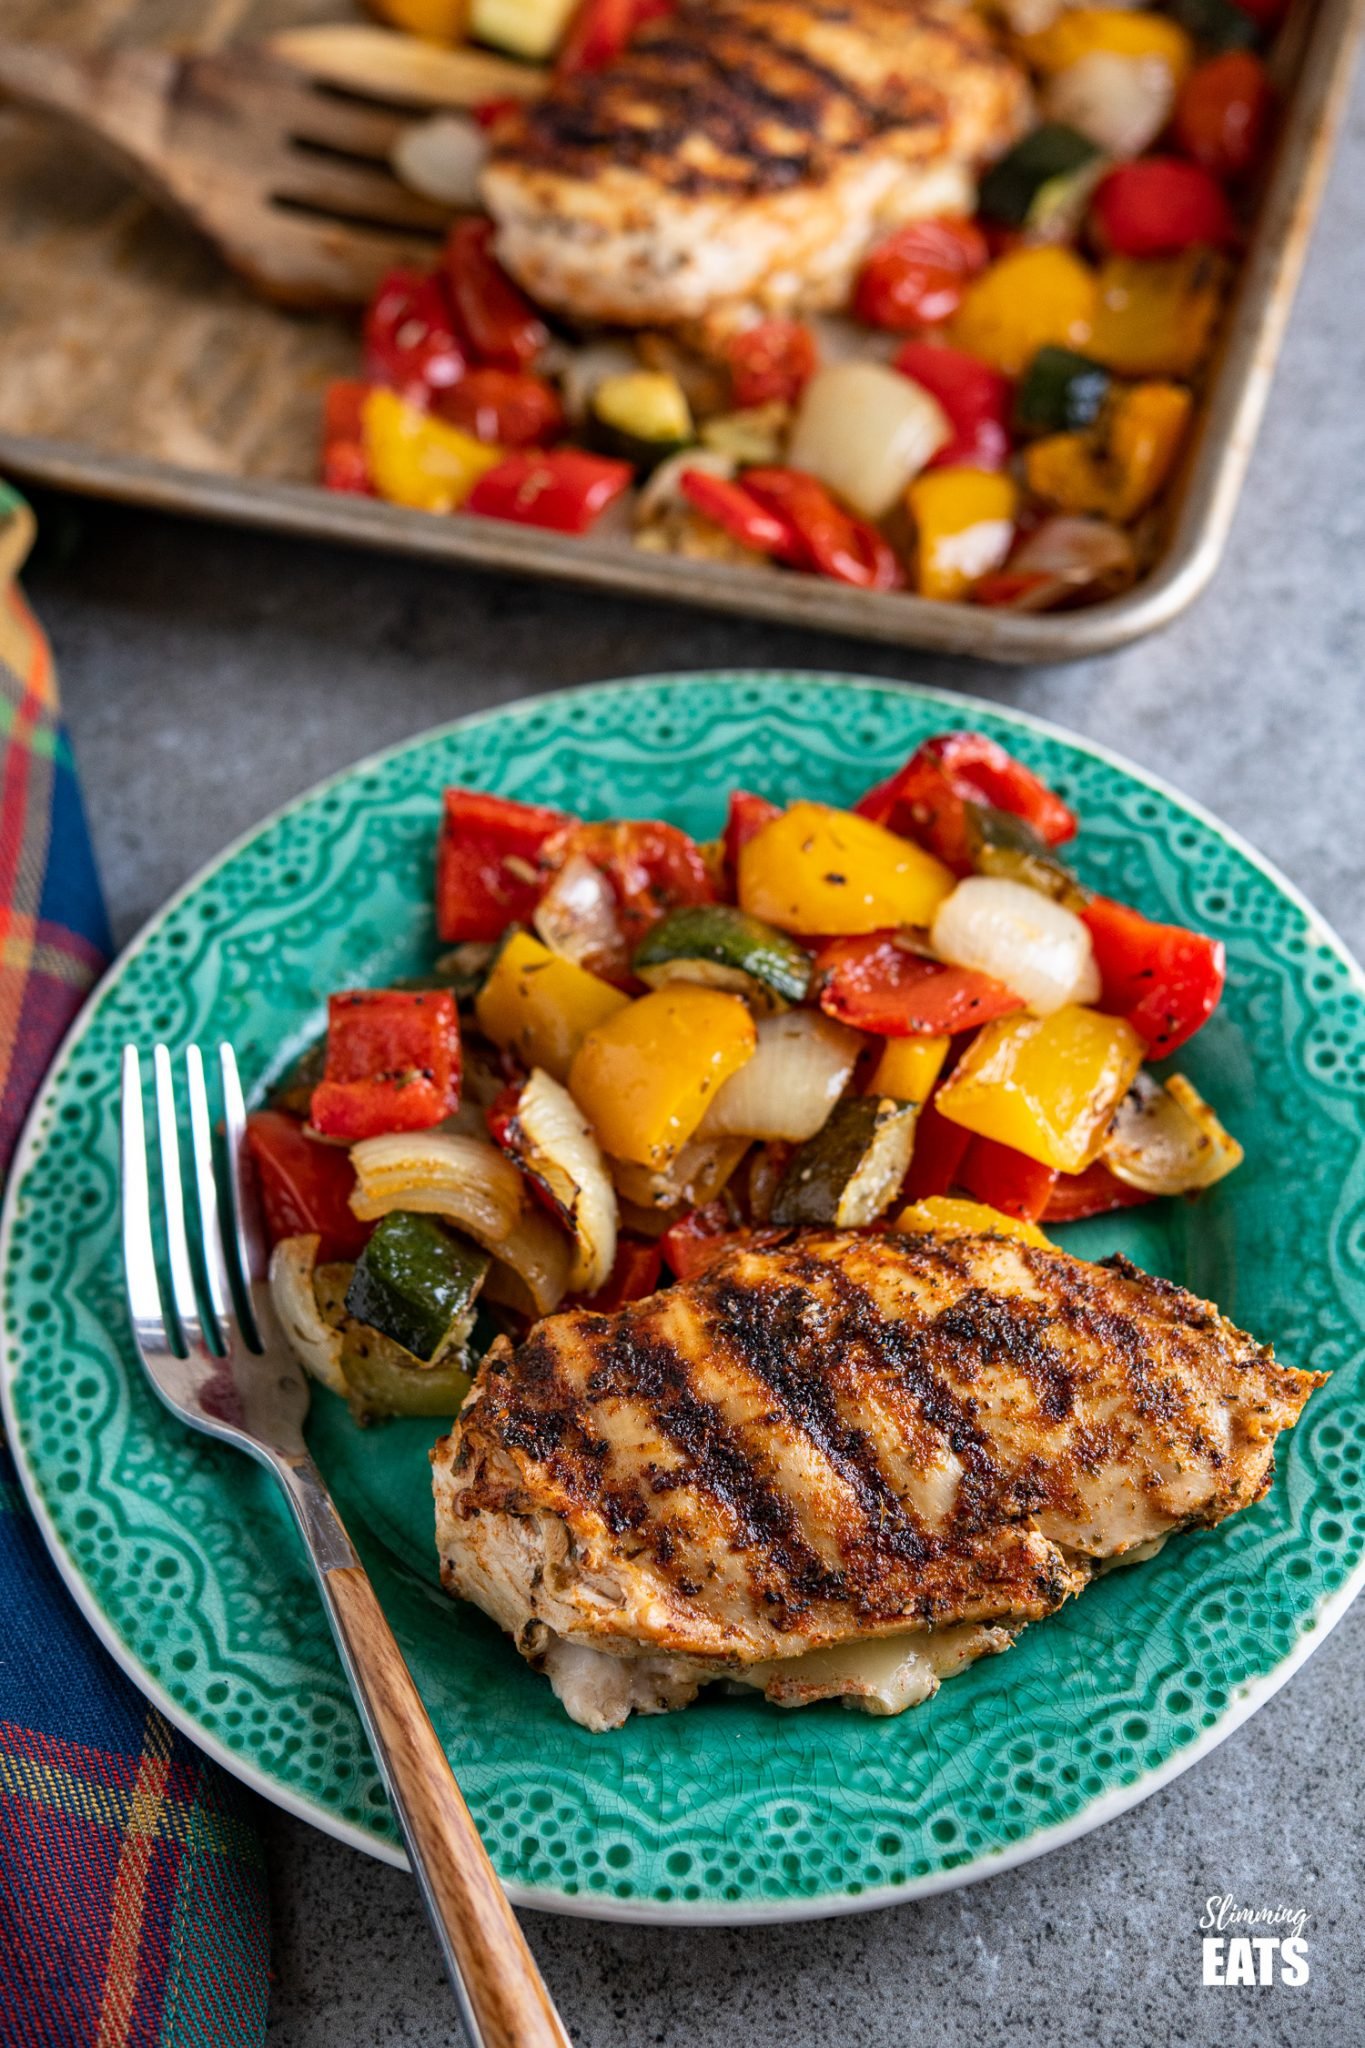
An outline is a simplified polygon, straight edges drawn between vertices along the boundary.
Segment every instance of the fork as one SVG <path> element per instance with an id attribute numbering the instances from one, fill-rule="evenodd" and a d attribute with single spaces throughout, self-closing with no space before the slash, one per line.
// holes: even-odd
<path id="1" fill-rule="evenodd" d="M 279 1480 L 303 1539 L 350 1684 L 387 1788 L 448 1970 L 471 2048 L 570 2048 L 565 2031 L 491 1863 L 392 1632 L 302 1434 L 309 1396 L 306 1377 L 279 1330 L 265 1283 L 266 1247 L 245 1147 L 245 1109 L 234 1051 L 226 1042 L 218 1047 L 225 1137 L 221 1195 L 202 1053 L 192 1044 L 184 1056 L 195 1207 L 187 1207 L 182 1177 L 176 1094 L 169 1051 L 158 1043 L 152 1059 L 165 1236 L 160 1261 L 151 1198 L 153 1175 L 144 1126 L 142 1066 L 137 1046 L 126 1046 L 122 1062 L 121 1211 L 127 1299 L 139 1356 L 157 1395 L 183 1422 L 252 1455 Z M 163 1298 L 160 1268 L 169 1276 L 169 1298 Z"/>

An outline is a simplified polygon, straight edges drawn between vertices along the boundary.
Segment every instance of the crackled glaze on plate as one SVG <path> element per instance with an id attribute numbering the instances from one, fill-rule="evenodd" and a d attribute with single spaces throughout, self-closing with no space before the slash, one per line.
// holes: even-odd
<path id="1" fill-rule="evenodd" d="M 1365 1007 L 1359 970 L 1283 881 L 1210 820 L 1115 760 L 1040 725 L 957 697 L 836 677 L 745 674 L 665 678 L 544 698 L 447 728 L 353 769 L 258 829 L 176 899 L 132 948 L 86 1010 L 44 1089 L 12 1181 L 2 1248 L 6 1417 L 26 1484 L 63 1573 L 116 1655 L 180 1725 L 273 1799 L 395 1861 L 396 1833 L 298 1546 L 268 1479 L 245 1459 L 180 1429 L 143 1384 L 126 1326 L 115 1229 L 117 1057 L 123 1042 L 232 1040 L 253 1093 L 320 1027 L 327 990 L 414 972 L 431 956 L 431 863 L 439 789 L 456 780 L 594 815 L 656 815 L 713 835 L 731 785 L 848 803 L 930 732 L 969 721 L 1005 743 L 1065 794 L 1083 818 L 1075 861 L 1090 884 L 1227 941 L 1229 986 L 1221 1012 L 1179 1061 L 1247 1146 L 1246 1165 L 1196 1204 L 1167 1203 L 1059 1232 L 1083 1256 L 1115 1249 L 1208 1295 L 1293 1364 L 1333 1370 L 1282 1449 L 1268 1497 L 1218 1530 L 1176 1537 L 1155 1561 L 1115 1574 L 899 1720 L 872 1720 L 830 1704 L 788 1714 L 751 1699 L 717 1699 L 601 1737 L 577 1728 L 489 1622 L 438 1591 L 426 1459 L 433 1427 L 409 1422 L 358 1433 L 334 1399 L 318 1390 L 309 1429 L 503 1878 L 525 1903 L 627 1917 L 744 1919 L 846 1910 L 979 1877 L 1096 1824 L 1182 1769 L 1278 1685 L 1357 1590 L 1365 1554 L 1360 1338 L 1365 1244 Z"/>

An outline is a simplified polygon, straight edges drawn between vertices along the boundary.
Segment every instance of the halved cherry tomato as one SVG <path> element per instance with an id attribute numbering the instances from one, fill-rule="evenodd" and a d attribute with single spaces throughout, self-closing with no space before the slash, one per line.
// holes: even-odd
<path id="1" fill-rule="evenodd" d="M 1062 1223 L 1076 1221 L 1149 1202 L 1156 1197 L 1130 1186 L 1113 1175 L 1101 1158 L 1078 1175 L 1059 1173 L 1040 1220 L 1046 1223 Z"/>
<path id="2" fill-rule="evenodd" d="M 790 522 L 761 503 L 743 484 L 700 469 L 683 470 L 678 480 L 680 492 L 695 509 L 744 546 L 758 552 L 791 562 L 800 558 L 800 544 Z"/>
<path id="3" fill-rule="evenodd" d="M 997 1141 L 978 1136 L 973 1138 L 958 1168 L 957 1183 L 972 1197 L 1008 1215 L 1036 1222 L 1046 1211 L 1058 1173 L 1054 1170 Z"/>
<path id="4" fill-rule="evenodd" d="M 716 901 L 716 887 L 699 845 L 677 827 L 652 819 L 573 824 L 546 847 L 546 862 L 554 869 L 576 855 L 586 859 L 607 877 L 616 896 L 622 933 L 631 950 L 670 908 Z"/>
<path id="5" fill-rule="evenodd" d="M 855 287 L 853 309 L 857 317 L 874 326 L 900 331 L 942 323 L 956 313 L 968 282 L 987 266 L 990 251 L 981 229 L 972 221 L 947 218 L 912 222 L 896 231 L 866 257 Z"/>
<path id="6" fill-rule="evenodd" d="M 455 997 L 448 989 L 419 991 L 353 990 L 330 997 L 325 1075 L 311 1094 L 310 1121 L 320 1134 L 352 1143 L 387 1133 L 431 1128 L 459 1108 L 461 1052 Z"/>
<path id="7" fill-rule="evenodd" d="M 876 528 L 846 512 L 818 480 L 799 471 L 774 466 L 745 470 L 741 483 L 767 510 L 787 522 L 796 535 L 800 550 L 798 565 L 860 588 L 885 590 L 903 587 L 906 576 L 897 555 Z"/>
<path id="8" fill-rule="evenodd" d="M 470 369 L 458 384 L 436 398 L 433 409 L 443 418 L 486 444 L 511 449 L 543 447 L 562 433 L 565 418 L 559 397 L 553 386 L 535 375 L 488 367 Z"/>
<path id="9" fill-rule="evenodd" d="M 318 1234 L 318 1263 L 356 1259 L 375 1226 L 356 1219 L 348 1204 L 356 1180 L 347 1149 L 311 1138 L 297 1119 L 277 1111 L 255 1111 L 247 1118 L 247 1146 L 255 1170 L 267 1235 L 272 1246 L 290 1235 Z"/>
<path id="10" fill-rule="evenodd" d="M 672 12 L 672 0 L 582 0 L 571 20 L 553 67 L 558 78 L 600 70 L 614 61 L 624 51 L 644 22 Z"/>
<path id="11" fill-rule="evenodd" d="M 586 533 L 601 515 L 630 486 L 634 474 L 631 464 L 566 447 L 549 451 L 533 450 L 512 455 L 479 478 L 463 504 L 464 511 L 574 535 Z"/>
<path id="12" fill-rule="evenodd" d="M 1226 957 L 1223 942 L 1181 927 L 1153 922 L 1131 907 L 1096 895 L 1080 914 L 1090 933 L 1102 985 L 1100 1008 L 1124 1017 L 1147 1042 L 1153 1058 L 1165 1057 L 1182 1047 L 1216 1009 L 1225 983 Z"/>
<path id="13" fill-rule="evenodd" d="M 605 1283 L 593 1295 L 572 1295 L 566 1298 L 564 1307 L 581 1307 L 596 1313 L 612 1313 L 631 1302 L 645 1298 L 657 1290 L 662 1274 L 663 1256 L 660 1244 L 622 1233 L 618 1238 L 616 1256 L 611 1273 Z"/>
<path id="14" fill-rule="evenodd" d="M 411 403 L 425 408 L 436 391 L 450 389 L 465 373 L 467 358 L 440 275 L 399 268 L 386 273 L 367 308 L 363 330 L 365 374 L 369 382 L 395 389 Z"/>
<path id="15" fill-rule="evenodd" d="M 1175 134 L 1182 148 L 1207 171 L 1216 177 L 1234 179 L 1246 176 L 1260 161 L 1269 133 L 1275 95 L 1264 63 L 1250 51 L 1228 50 L 1193 68 L 1181 89 L 1174 117 Z"/>
<path id="16" fill-rule="evenodd" d="M 1077 817 L 1041 780 L 994 741 L 979 733 L 963 730 L 940 735 L 923 742 L 903 768 L 872 789 L 854 807 L 857 813 L 915 840 L 960 872 L 970 868 L 965 803 L 969 801 L 1016 814 L 1050 845 L 1061 844 L 1076 835 Z"/>
<path id="17" fill-rule="evenodd" d="M 815 956 L 814 980 L 821 1010 L 854 1028 L 888 1037 L 937 1036 L 963 1031 L 1023 1008 L 1022 1000 L 1002 984 L 977 971 L 927 959 L 907 946 L 896 931 L 883 931 L 828 941 Z"/>
<path id="18" fill-rule="evenodd" d="M 540 860 L 547 842 L 571 822 L 564 813 L 472 790 L 446 789 L 437 861 L 436 912 L 438 935 L 446 945 L 468 940 L 496 941 L 512 923 L 528 922 L 546 883 Z"/>
<path id="19" fill-rule="evenodd" d="M 731 792 L 723 838 L 725 868 L 732 882 L 737 874 L 738 859 L 741 848 L 763 828 L 780 814 L 780 807 L 763 797 L 738 789 Z"/>
<path id="20" fill-rule="evenodd" d="M 373 495 L 373 481 L 363 436 L 362 407 L 370 387 L 362 380 L 338 379 L 328 385 L 324 398 L 322 471 L 324 486 L 330 489 L 354 494 Z"/>
<path id="21" fill-rule="evenodd" d="M 949 1193 L 957 1185 L 961 1162 L 973 1139 L 967 1129 L 942 1116 L 932 1095 L 920 1110 L 916 1123 L 911 1161 L 901 1193 L 902 1201 L 911 1202 Z"/>
<path id="22" fill-rule="evenodd" d="M 446 244 L 445 275 L 456 324 L 474 356 L 484 364 L 511 371 L 527 370 L 548 340 L 548 331 L 529 301 L 497 261 L 492 250 L 494 227 L 488 218 L 469 217 L 456 222 Z"/>
<path id="23" fill-rule="evenodd" d="M 1091 219 L 1103 244 L 1114 255 L 1141 258 L 1176 255 L 1196 245 L 1223 246 L 1235 235 L 1235 225 L 1225 194 L 1214 178 L 1198 164 L 1174 157 L 1153 156 L 1121 164 L 1105 174 L 1091 200 Z"/>
<path id="24" fill-rule="evenodd" d="M 818 365 L 818 350 L 814 333 L 801 322 L 784 319 L 770 319 L 735 334 L 728 341 L 725 352 L 730 372 L 732 397 L 736 407 L 754 407 L 777 401 L 793 404 Z"/>
<path id="25" fill-rule="evenodd" d="M 991 470 L 1004 468 L 1012 448 L 1009 426 L 1012 388 L 1009 379 L 989 365 L 959 349 L 915 339 L 902 347 L 894 361 L 895 369 L 927 390 L 942 408 L 953 430 L 953 438 L 933 456 L 928 467 L 968 467 Z"/>

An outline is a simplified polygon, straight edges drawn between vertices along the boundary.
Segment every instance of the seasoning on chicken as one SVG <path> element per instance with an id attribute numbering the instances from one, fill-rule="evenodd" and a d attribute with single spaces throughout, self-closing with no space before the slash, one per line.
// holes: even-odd
<path id="1" fill-rule="evenodd" d="M 694 1280 L 608 1316 L 577 1310 L 544 1320 L 515 1353 L 503 1339 L 489 1352 L 461 1418 L 432 1454 L 443 1583 L 499 1620 L 580 1722 L 597 1728 L 686 1704 L 709 1678 L 741 1679 L 786 1704 L 833 1696 L 890 1713 L 929 1695 L 942 1673 L 1007 1645 L 1022 1624 L 1053 1612 L 1106 1562 L 1149 1548 L 1180 1527 L 1213 1524 L 1255 1501 L 1270 1483 L 1275 1441 L 1325 1375 L 1291 1369 L 1188 1292 L 1116 1258 L 1097 1265 L 999 1236 L 871 1236 L 819 1231 L 729 1254 Z"/>
<path id="2" fill-rule="evenodd" d="M 482 183 L 502 262 L 539 302 L 576 320 L 669 325 L 745 319 L 760 310 L 829 309 L 846 303 L 857 266 L 875 241 L 913 217 L 971 212 L 976 168 L 1003 152 L 1028 125 L 1030 96 L 1024 73 L 996 48 L 982 19 L 958 0 L 683 0 L 676 13 L 648 24 L 614 66 L 558 80 L 545 98 L 505 117 Z"/>

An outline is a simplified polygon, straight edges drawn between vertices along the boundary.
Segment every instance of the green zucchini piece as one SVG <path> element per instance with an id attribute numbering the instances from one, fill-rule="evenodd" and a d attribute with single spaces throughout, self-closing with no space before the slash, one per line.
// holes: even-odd
<path id="1" fill-rule="evenodd" d="M 1049 345 L 1038 350 L 1018 388 L 1015 401 L 1015 423 L 1021 432 L 1043 434 L 1088 430 L 1097 421 L 1113 385 L 1112 375 L 1102 364 L 1065 347 Z"/>
<path id="2" fill-rule="evenodd" d="M 793 1154 L 772 1202 L 771 1221 L 776 1226 L 819 1225 L 852 1228 L 874 1221 L 898 1195 L 910 1162 L 919 1105 L 884 1096 L 847 1097 L 836 1105 L 824 1127 Z"/>
<path id="3" fill-rule="evenodd" d="M 992 221 L 1042 234 L 1059 224 L 1059 213 L 1075 196 L 1075 181 L 1083 175 L 1088 180 L 1098 174 L 1102 153 L 1093 141 L 1065 123 L 1043 123 L 1013 147 L 984 174 L 979 185 L 979 212 Z"/>
<path id="4" fill-rule="evenodd" d="M 427 1366 L 379 1330 L 351 1321 L 344 1331 L 341 1364 L 348 1390 L 348 1404 L 356 1421 L 363 1424 L 393 1417 L 421 1417 L 447 1420 L 456 1417 L 473 1382 L 463 1352 L 450 1355 L 437 1365 Z"/>
<path id="5" fill-rule="evenodd" d="M 638 468 L 651 469 L 696 441 L 689 402 L 678 379 L 667 372 L 642 369 L 605 377 L 592 393 L 588 423 L 590 440 L 600 452 L 628 461 Z"/>
<path id="6" fill-rule="evenodd" d="M 1217 51 L 1253 48 L 1261 37 L 1254 16 L 1230 0 L 1165 0 L 1164 11 L 1198 41 Z"/>
<path id="7" fill-rule="evenodd" d="M 1091 896 L 1052 848 L 1014 813 L 969 801 L 964 804 L 969 855 L 976 873 L 1001 877 L 1026 884 L 1077 912 L 1085 908 Z"/>
<path id="8" fill-rule="evenodd" d="M 767 1013 L 801 1002 L 808 992 L 812 969 L 811 956 L 790 936 L 732 905 L 702 904 L 679 907 L 665 915 L 651 930 L 633 954 L 632 971 L 653 988 L 678 979 L 726 989 L 745 995 Z"/>
<path id="9" fill-rule="evenodd" d="M 358 1259 L 344 1303 L 349 1316 L 402 1346 L 422 1367 L 437 1365 L 453 1351 L 461 1350 L 474 1320 L 476 1299 L 490 1264 L 488 1255 L 433 1216 L 396 1210 L 382 1219 Z"/>

